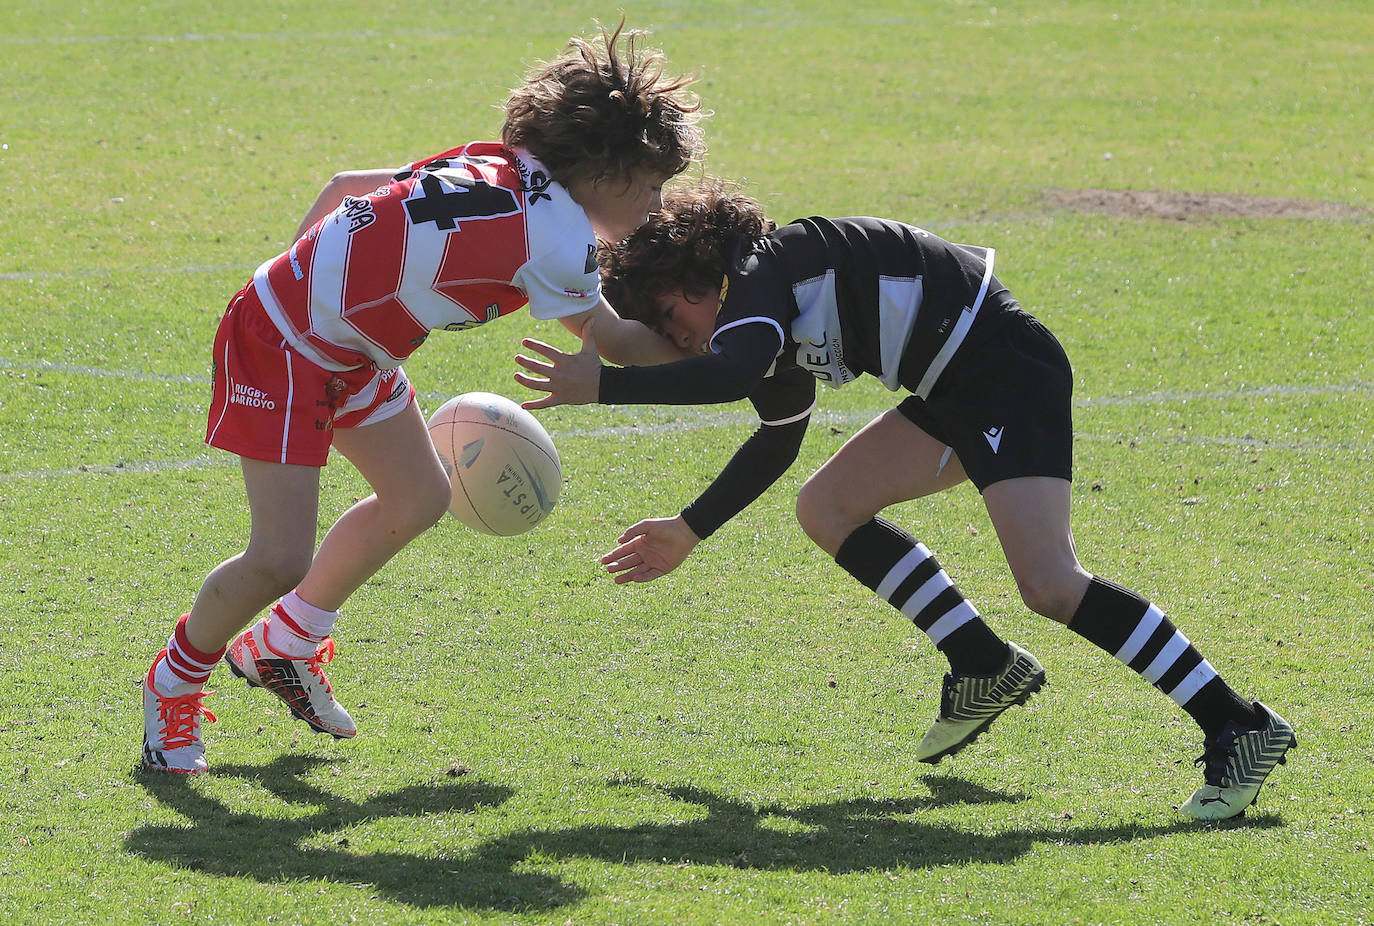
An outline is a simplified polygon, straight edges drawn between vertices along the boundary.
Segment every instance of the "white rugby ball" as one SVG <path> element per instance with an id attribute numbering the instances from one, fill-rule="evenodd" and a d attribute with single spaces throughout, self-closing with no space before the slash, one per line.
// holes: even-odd
<path id="1" fill-rule="evenodd" d="M 535 417 L 512 400 L 494 393 L 469 392 L 446 401 L 428 420 L 428 432 L 451 480 L 450 514 L 466 526 L 491 535 L 512 536 L 532 529 L 553 511 L 561 490 L 561 462 L 551 437 Z"/>

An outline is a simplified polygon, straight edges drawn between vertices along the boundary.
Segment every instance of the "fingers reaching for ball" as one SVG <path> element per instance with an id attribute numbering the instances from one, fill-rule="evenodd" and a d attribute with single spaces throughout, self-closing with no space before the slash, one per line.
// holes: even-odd
<path id="1" fill-rule="evenodd" d="M 543 397 L 521 403 L 525 409 L 537 409 L 563 405 L 593 404 L 598 400 L 601 366 L 594 341 L 588 331 L 581 350 L 575 354 L 570 354 L 537 339 L 527 338 L 521 341 L 523 347 L 542 356 L 544 360 L 524 354 L 516 354 L 515 362 L 529 372 L 515 372 L 514 377 L 516 382 L 530 389 L 546 393 Z"/>
<path id="2" fill-rule="evenodd" d="M 652 581 L 673 571 L 685 560 L 700 540 L 679 516 L 674 518 L 648 519 L 631 526 L 619 537 L 619 546 L 602 556 L 600 561 L 613 576 L 617 584 Z"/>

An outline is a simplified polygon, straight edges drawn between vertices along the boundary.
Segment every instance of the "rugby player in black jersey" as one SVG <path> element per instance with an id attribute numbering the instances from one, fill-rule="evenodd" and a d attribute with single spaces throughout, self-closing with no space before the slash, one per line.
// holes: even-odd
<path id="1" fill-rule="evenodd" d="M 627 529 L 602 561 L 618 582 L 648 582 L 676 569 L 698 544 L 764 492 L 795 460 L 815 402 L 817 381 L 836 388 L 866 373 L 909 395 L 856 433 L 803 485 L 796 514 L 807 535 L 851 575 L 914 621 L 950 661 L 937 718 L 916 749 L 916 759 L 933 764 L 965 747 L 1013 704 L 1022 704 L 1044 683 L 1045 671 L 1032 654 L 995 634 L 922 543 L 880 514 L 884 508 L 971 481 L 980 492 L 1021 595 L 1029 609 L 1060 622 L 1138 672 L 1183 708 L 1204 730 L 1204 783 L 1180 809 L 1197 820 L 1233 817 L 1252 804 L 1264 780 L 1296 742 L 1291 726 L 1272 709 L 1240 698 L 1160 609 L 1133 591 L 1086 571 L 1077 558 L 1070 523 L 1072 369 L 1054 335 L 1017 304 L 994 274 L 994 249 L 954 244 L 912 225 L 878 218 L 807 218 L 776 228 L 757 203 L 720 181 L 669 193 L 659 215 L 602 256 L 605 292 L 620 315 L 647 323 L 689 354 L 685 359 L 656 367 L 606 367 L 597 356 L 594 331 L 583 331 L 583 351 L 572 355 L 527 338 L 516 380 L 547 395 L 525 403 L 530 409 L 565 404 L 705 404 L 750 399 L 762 422 L 709 487 L 675 517 L 647 519 Z"/>

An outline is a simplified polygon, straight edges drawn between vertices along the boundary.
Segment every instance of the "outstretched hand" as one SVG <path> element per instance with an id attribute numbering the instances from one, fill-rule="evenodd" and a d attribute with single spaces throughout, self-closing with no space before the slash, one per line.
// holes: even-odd
<path id="1" fill-rule="evenodd" d="M 646 519 L 628 528 L 618 539 L 620 546 L 601 557 L 600 561 L 614 577 L 616 584 L 631 582 L 648 582 L 670 573 L 688 557 L 700 540 L 680 515 L 673 518 Z"/>
<path id="2" fill-rule="evenodd" d="M 547 362 L 519 353 L 515 358 L 516 363 L 537 376 L 516 372 L 513 378 L 527 388 L 549 394 L 521 403 L 525 409 L 539 409 L 562 405 L 594 404 L 598 401 L 601 365 L 590 319 L 581 332 L 582 348 L 578 353 L 569 354 L 537 339 L 526 338 L 521 341 L 522 346 L 543 356 Z"/>

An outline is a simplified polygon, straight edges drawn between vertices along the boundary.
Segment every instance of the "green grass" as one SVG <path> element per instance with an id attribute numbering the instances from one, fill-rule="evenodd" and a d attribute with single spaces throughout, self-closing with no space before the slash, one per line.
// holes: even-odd
<path id="1" fill-rule="evenodd" d="M 997 628 L 1046 662 L 1051 686 L 960 757 L 931 770 L 909 756 L 936 709 L 943 662 L 924 637 L 826 561 L 790 516 L 800 480 L 893 397 L 869 381 L 827 394 L 797 467 L 674 574 L 646 587 L 614 587 L 595 560 L 633 520 L 673 513 L 707 483 L 752 425 L 746 409 L 562 409 L 542 415 L 565 459 L 564 501 L 538 531 L 509 540 L 474 536 L 448 520 L 407 549 L 349 603 L 331 676 L 364 733 L 347 744 L 312 737 L 266 698 L 216 673 L 210 775 L 178 782 L 138 775 L 138 681 L 208 569 L 242 547 L 248 522 L 234 461 L 202 444 L 210 340 L 218 312 L 259 261 L 279 250 L 322 183 L 336 170 L 392 164 L 496 131 L 500 97 L 530 63 L 615 9 L 428 7 L 367 3 L 81 5 L 62 1 L 0 10 L 0 170 L 8 190 L 0 236 L 0 573 L 0 922 L 571 922 L 1366 923 L 1373 908 L 1372 621 L 1372 222 L 1202 218 L 1189 222 L 1067 213 L 1048 204 L 1049 189 L 1105 188 L 1301 198 L 1371 209 L 1369 73 L 1374 20 L 1365 3 L 865 3 L 661 4 L 631 10 L 678 67 L 701 71 L 715 173 L 742 177 L 780 220 L 807 213 L 890 215 L 999 250 L 999 276 L 1062 340 L 1076 365 L 1076 540 L 1084 564 L 1157 600 L 1239 690 L 1280 708 L 1302 743 L 1241 822 L 1194 826 L 1172 810 L 1196 785 L 1197 731 L 1168 701 L 1106 656 L 1023 608 L 975 492 L 965 487 L 891 512 L 929 545 Z M 433 342 L 406 366 L 428 410 L 459 390 L 514 392 L 512 355 L 526 333 L 568 344 L 565 333 L 522 317 Z M 342 461 L 325 471 L 325 519 L 367 491 Z"/>

